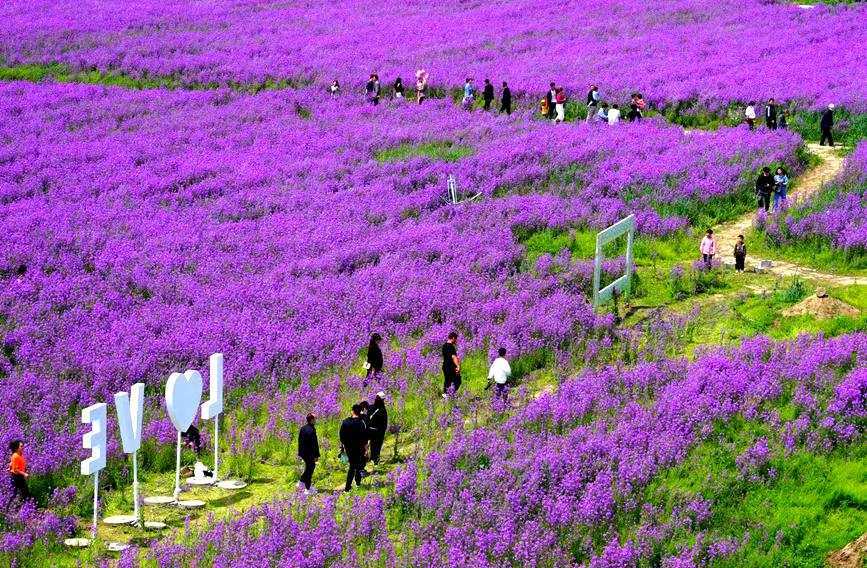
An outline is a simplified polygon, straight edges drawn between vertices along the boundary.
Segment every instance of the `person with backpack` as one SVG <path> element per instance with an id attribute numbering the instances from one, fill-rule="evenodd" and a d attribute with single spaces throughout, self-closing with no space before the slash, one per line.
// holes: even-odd
<path id="1" fill-rule="evenodd" d="M 503 81 L 502 85 L 501 98 L 500 112 L 503 113 L 504 112 L 508 115 L 510 115 L 512 110 L 512 97 L 510 89 L 506 81 Z"/>
<path id="2" fill-rule="evenodd" d="M 485 111 L 489 111 L 491 104 L 495 97 L 494 93 L 494 89 L 489 79 L 486 78 L 484 81 L 484 86 L 482 95 L 484 104 L 483 107 Z"/>
<path id="3" fill-rule="evenodd" d="M 561 86 L 557 86 L 555 93 L 555 115 L 556 113 L 555 123 L 559 123 L 564 122 L 565 118 L 565 104 L 567 99 L 564 88 Z"/>
<path id="4" fill-rule="evenodd" d="M 774 187 L 774 178 L 769 167 L 765 166 L 756 180 L 755 185 L 755 189 L 758 200 L 758 208 L 767 211 L 770 209 L 771 194 L 773 193 Z"/>
<path id="5" fill-rule="evenodd" d="M 363 476 L 363 472 L 365 464 L 364 453 L 367 440 L 367 430 L 365 424 L 360 416 L 361 410 L 360 405 L 356 404 L 351 407 L 351 415 L 341 423 L 339 434 L 340 443 L 348 464 L 348 469 L 345 487 L 346 493 L 351 490 L 353 479 L 360 488 Z"/>
<path id="6" fill-rule="evenodd" d="M 16 497 L 20 497 L 22 503 L 30 498 L 30 494 L 27 481 L 29 477 L 26 461 L 24 454 L 24 445 L 23 441 L 17 439 L 10 442 L 9 447 L 11 454 L 9 466 L 9 472 L 12 489 L 12 493 L 6 507 L 9 507 Z"/>
<path id="7" fill-rule="evenodd" d="M 305 468 L 298 482 L 304 485 L 306 493 L 310 493 L 312 486 L 312 476 L 315 469 L 316 463 L 320 456 L 317 432 L 316 433 L 315 424 L 316 417 L 313 413 L 309 413 L 306 418 L 306 424 L 299 430 L 298 441 L 298 455 L 304 462 Z"/>
<path id="8" fill-rule="evenodd" d="M 773 130 L 777 130 L 777 106 L 774 99 L 771 97 L 765 107 L 765 120 L 767 128 Z"/>
<path id="9" fill-rule="evenodd" d="M 824 145 L 826 140 L 832 148 L 834 145 L 832 129 L 834 122 L 833 113 L 835 106 L 832 102 L 823 113 L 821 117 L 820 124 L 821 134 L 820 145 Z"/>
<path id="10" fill-rule="evenodd" d="M 595 119 L 600 102 L 598 86 L 594 84 L 590 86 L 590 89 L 587 94 L 586 100 L 587 112 L 586 121 L 590 122 Z"/>
<path id="11" fill-rule="evenodd" d="M 786 202 L 789 180 L 786 170 L 782 167 L 778 167 L 775 174 L 774 179 L 773 207 L 775 211 L 779 210 L 782 205 Z"/>
<path id="12" fill-rule="evenodd" d="M 376 465 L 378 465 L 383 444 L 388 425 L 388 414 L 385 405 L 385 393 L 381 391 L 376 394 L 373 404 L 370 408 L 368 421 L 370 430 L 370 460 Z"/>
<path id="13" fill-rule="evenodd" d="M 747 106 L 744 113 L 746 122 L 748 126 L 751 131 L 755 130 L 755 124 L 756 116 L 755 105 L 756 103 L 751 101 Z"/>

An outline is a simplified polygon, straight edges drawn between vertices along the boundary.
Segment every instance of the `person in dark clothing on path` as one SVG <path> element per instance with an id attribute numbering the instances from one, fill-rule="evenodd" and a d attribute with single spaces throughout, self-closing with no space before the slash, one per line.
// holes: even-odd
<path id="1" fill-rule="evenodd" d="M 832 102 L 823 113 L 821 117 L 820 125 L 821 133 L 820 145 L 824 145 L 826 140 L 832 148 L 834 145 L 832 130 L 834 122 L 833 113 L 835 107 Z"/>
<path id="2" fill-rule="evenodd" d="M 484 105 L 483 104 L 484 111 L 490 111 L 490 106 L 495 97 L 494 93 L 494 89 L 489 79 L 485 79 L 484 82 L 483 92 L 482 96 Z"/>
<path id="3" fill-rule="evenodd" d="M 779 129 L 786 130 L 788 127 L 788 110 L 782 109 L 779 114 L 778 119 L 778 123 L 777 125 Z"/>
<path id="4" fill-rule="evenodd" d="M 502 86 L 501 99 L 500 112 L 503 113 L 504 112 L 508 115 L 510 115 L 512 110 L 512 98 L 510 89 L 506 81 L 503 81 Z"/>
<path id="5" fill-rule="evenodd" d="M 556 92 L 556 86 L 554 82 L 550 82 L 550 87 L 545 96 L 545 99 L 547 103 L 547 118 L 550 120 L 554 120 L 555 116 Z"/>
<path id="6" fill-rule="evenodd" d="M 383 355 L 379 344 L 382 339 L 381 335 L 378 333 L 372 333 L 368 347 L 366 363 L 367 373 L 367 379 L 381 373 L 383 368 Z"/>
<path id="7" fill-rule="evenodd" d="M 771 201 L 771 196 L 774 190 L 774 177 L 771 172 L 770 168 L 766 166 L 762 168 L 762 171 L 756 180 L 755 189 L 758 200 L 758 205 L 759 209 L 769 210 Z"/>
<path id="8" fill-rule="evenodd" d="M 9 468 L 10 479 L 12 487 L 12 493 L 6 505 L 7 509 L 12 503 L 19 496 L 22 503 L 30 498 L 30 494 L 27 481 L 29 475 L 26 469 L 26 460 L 24 456 L 24 443 L 20 440 L 13 440 L 9 445 L 9 449 L 11 453 Z"/>
<path id="9" fill-rule="evenodd" d="M 312 477 L 316 463 L 320 456 L 318 437 L 315 428 L 315 415 L 311 413 L 306 416 L 306 424 L 300 429 L 298 437 L 298 456 L 304 461 L 305 467 L 299 481 L 304 485 L 307 492 L 311 491 L 312 481 Z"/>
<path id="10" fill-rule="evenodd" d="M 767 128 L 773 130 L 777 130 L 777 106 L 774 99 L 771 97 L 765 107 L 765 120 Z"/>
<path id="11" fill-rule="evenodd" d="M 404 98 L 405 94 L 404 84 L 403 86 L 402 78 L 398 77 L 395 81 L 393 87 L 394 88 L 395 98 L 400 98 L 400 99 Z"/>
<path id="12" fill-rule="evenodd" d="M 342 422 L 339 432 L 339 436 L 343 451 L 347 457 L 349 466 L 345 488 L 347 492 L 351 490 L 353 478 L 357 486 L 361 486 L 362 473 L 364 466 L 364 448 L 368 437 L 365 425 L 360 416 L 361 407 L 357 404 L 352 406 L 351 415 Z"/>
<path id="13" fill-rule="evenodd" d="M 630 105 L 630 110 L 627 115 L 628 122 L 633 122 L 640 121 L 642 117 L 641 111 L 639 109 L 637 104 L 633 102 Z"/>
<path id="14" fill-rule="evenodd" d="M 442 366 L 444 378 L 443 397 L 444 399 L 452 392 L 456 393 L 460 387 L 461 383 L 460 366 L 460 361 L 458 357 L 456 348 L 457 336 L 457 332 L 450 332 L 447 341 L 442 347 L 442 353 L 443 361 Z"/>
<path id="15" fill-rule="evenodd" d="M 735 268 L 737 272 L 743 272 L 745 267 L 745 259 L 747 252 L 745 244 L 743 235 L 738 235 L 738 239 L 734 247 Z"/>
<path id="16" fill-rule="evenodd" d="M 375 465 L 379 463 L 381 450 L 388 425 L 388 416 L 384 401 L 385 397 L 385 393 L 381 391 L 376 394 L 374 402 L 369 412 L 370 444 L 370 459 Z"/>

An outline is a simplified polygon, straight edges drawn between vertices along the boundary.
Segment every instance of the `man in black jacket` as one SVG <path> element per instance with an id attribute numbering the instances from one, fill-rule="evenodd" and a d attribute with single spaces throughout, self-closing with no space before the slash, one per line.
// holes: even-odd
<path id="1" fill-rule="evenodd" d="M 766 127 L 774 131 L 777 127 L 777 105 L 775 104 L 775 100 L 771 97 L 766 105 L 765 110 Z"/>
<path id="2" fill-rule="evenodd" d="M 368 436 L 367 429 L 360 416 L 361 409 L 358 404 L 352 406 L 351 415 L 342 422 L 339 433 L 340 441 L 349 463 L 345 489 L 348 493 L 351 489 L 354 478 L 357 486 L 361 486 L 362 472 L 364 465 L 364 449 Z"/>
<path id="3" fill-rule="evenodd" d="M 774 179 L 770 169 L 768 166 L 762 168 L 760 175 L 756 178 L 755 189 L 758 200 L 759 209 L 764 208 L 765 211 L 769 211 L 771 195 L 774 189 Z"/>
<path id="4" fill-rule="evenodd" d="M 318 438 L 315 428 L 315 415 L 311 413 L 306 416 L 306 424 L 300 429 L 298 437 L 298 454 L 304 462 L 305 468 L 299 480 L 304 485 L 307 492 L 311 490 L 312 478 L 316 463 L 320 456 Z"/>
<path id="5" fill-rule="evenodd" d="M 824 145 L 825 141 L 828 141 L 829 146 L 833 147 L 834 145 L 832 131 L 834 121 L 833 116 L 834 105 L 832 102 L 823 113 L 820 121 L 821 134 L 820 145 Z"/>
<path id="6" fill-rule="evenodd" d="M 503 81 L 502 85 L 501 98 L 501 102 L 500 111 L 501 113 L 505 112 L 507 115 L 511 115 L 512 105 L 512 98 L 510 89 L 506 81 Z"/>
<path id="7" fill-rule="evenodd" d="M 484 79 L 483 98 L 484 103 L 483 107 L 485 111 L 490 110 L 490 106 L 495 97 L 494 93 L 494 89 L 489 79 Z"/>
<path id="8" fill-rule="evenodd" d="M 388 420 L 387 411 L 384 403 L 385 393 L 381 391 L 376 394 L 374 402 L 369 412 L 370 444 L 370 459 L 374 464 L 378 464 L 381 450 L 388 425 Z"/>

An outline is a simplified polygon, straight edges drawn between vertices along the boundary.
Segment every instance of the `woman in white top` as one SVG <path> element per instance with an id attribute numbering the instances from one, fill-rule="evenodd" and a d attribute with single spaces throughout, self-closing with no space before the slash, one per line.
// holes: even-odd
<path id="1" fill-rule="evenodd" d="M 618 105 L 614 104 L 609 110 L 607 114 L 607 120 L 609 125 L 613 125 L 618 123 L 620 119 L 620 111 Z"/>

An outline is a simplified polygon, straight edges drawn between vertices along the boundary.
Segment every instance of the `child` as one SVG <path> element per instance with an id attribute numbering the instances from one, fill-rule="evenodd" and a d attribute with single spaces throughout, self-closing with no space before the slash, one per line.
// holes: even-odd
<path id="1" fill-rule="evenodd" d="M 737 272 L 743 272 L 745 267 L 745 258 L 747 252 L 743 235 L 738 235 L 737 241 L 734 247 L 735 268 Z"/>
<path id="2" fill-rule="evenodd" d="M 702 255 L 702 258 L 707 267 L 710 268 L 712 264 L 712 259 L 716 252 L 716 243 L 713 236 L 713 229 L 708 229 L 705 236 L 700 243 L 700 251 Z"/>

